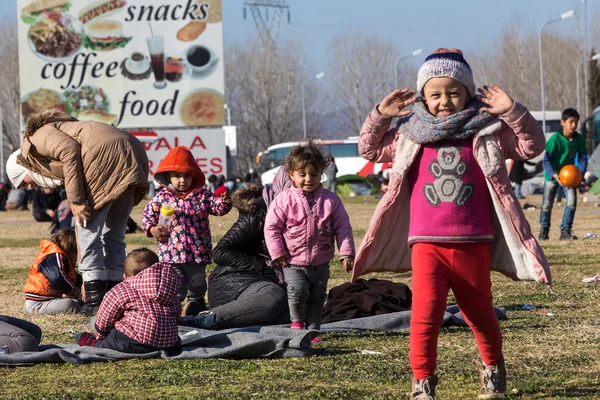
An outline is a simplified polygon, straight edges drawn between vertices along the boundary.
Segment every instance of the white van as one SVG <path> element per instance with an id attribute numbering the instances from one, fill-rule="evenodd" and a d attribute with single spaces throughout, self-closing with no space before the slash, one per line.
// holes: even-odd
<path id="1" fill-rule="evenodd" d="M 545 122 L 546 127 L 545 132 L 546 140 L 548 140 L 554 133 L 558 132 L 561 128 L 560 122 L 562 115 L 562 111 L 545 111 L 545 117 L 546 121 Z M 531 111 L 532 116 L 539 122 L 540 126 L 542 126 L 542 111 Z"/>

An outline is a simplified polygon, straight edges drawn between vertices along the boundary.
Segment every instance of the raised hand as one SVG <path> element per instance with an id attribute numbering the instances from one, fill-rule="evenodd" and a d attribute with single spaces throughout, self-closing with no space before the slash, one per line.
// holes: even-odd
<path id="1" fill-rule="evenodd" d="M 412 112 L 409 110 L 404 110 L 402 109 L 415 102 L 416 98 L 415 96 L 415 91 L 406 88 L 401 90 L 396 90 L 385 97 L 378 107 L 379 113 L 385 116 L 392 117 L 404 117 Z"/>
<path id="2" fill-rule="evenodd" d="M 481 88 L 478 89 L 478 92 L 483 95 L 482 101 L 490 107 L 481 108 L 481 111 L 496 115 L 500 115 L 510 111 L 515 101 L 505 92 L 501 88 L 494 84 L 490 84 L 489 86 L 485 85 Z"/>

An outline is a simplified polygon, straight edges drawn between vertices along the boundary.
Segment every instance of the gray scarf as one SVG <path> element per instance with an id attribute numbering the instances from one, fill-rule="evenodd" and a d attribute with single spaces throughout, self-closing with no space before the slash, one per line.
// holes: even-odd
<path id="1" fill-rule="evenodd" d="M 412 114 L 398 121 L 400 134 L 405 135 L 414 142 L 421 144 L 429 143 L 444 140 L 458 140 L 467 138 L 473 135 L 491 121 L 499 117 L 479 110 L 483 107 L 488 107 L 477 96 L 468 102 L 465 109 L 455 114 L 445 117 L 436 117 L 429 113 L 425 104 L 422 98 L 418 98 L 412 107 Z"/>

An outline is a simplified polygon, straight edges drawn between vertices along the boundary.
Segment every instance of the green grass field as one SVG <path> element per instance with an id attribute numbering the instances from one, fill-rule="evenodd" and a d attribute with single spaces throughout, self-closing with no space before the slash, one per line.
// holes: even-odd
<path id="1" fill-rule="evenodd" d="M 324 341 L 315 346 L 323 350 L 322 355 L 298 359 L 225 360 L 221 359 L 181 361 L 151 360 L 135 360 L 74 366 L 53 364 L 14 368 L 0 368 L 0 399 L 325 399 L 408 399 L 411 375 L 408 359 L 409 333 L 370 332 L 323 335 Z M 568 243 L 558 241 L 558 228 L 563 209 L 555 207 L 550 241 L 544 243 L 543 247 L 551 264 L 554 282 L 553 289 L 531 282 L 514 282 L 497 273 L 492 275 L 495 306 L 506 308 L 509 320 L 501 322 L 508 375 L 508 397 L 515 399 L 599 399 L 600 393 L 600 284 L 582 283 L 582 278 L 600 273 L 600 241 L 596 239 Z M 77 316 L 30 316 L 23 313 L 24 299 L 23 286 L 42 237 L 46 236 L 48 224 L 34 222 L 29 212 L 1 212 L 0 217 L 0 313 L 26 319 L 38 324 L 44 331 L 43 343 L 73 343 L 71 332 L 83 330 L 88 318 Z M 477 397 L 479 376 L 472 362 L 478 356 L 472 333 L 466 328 L 443 329 L 439 340 L 438 399 L 467 399 Z M 351 217 L 357 245 L 364 236 L 377 199 L 349 198 L 343 199 Z M 600 209 L 589 203 L 579 203 L 574 227 L 575 233 L 581 236 L 587 232 L 600 233 Z M 214 244 L 238 216 L 235 210 L 225 217 L 210 219 Z M 153 248 L 154 242 L 140 234 L 127 236 L 128 250 L 144 245 Z M 348 277 L 339 264 L 332 264 L 331 288 L 347 281 Z M 369 277 L 385 278 L 411 285 L 411 274 L 374 274 Z M 537 235 L 539 210 L 525 212 Z M 386 355 L 362 355 L 361 350 L 375 350 Z M 540 206 L 540 196 L 531 196 L 526 201 Z M 137 206 L 132 216 L 139 221 L 142 206 Z M 536 304 L 533 310 L 521 309 L 527 303 Z"/>

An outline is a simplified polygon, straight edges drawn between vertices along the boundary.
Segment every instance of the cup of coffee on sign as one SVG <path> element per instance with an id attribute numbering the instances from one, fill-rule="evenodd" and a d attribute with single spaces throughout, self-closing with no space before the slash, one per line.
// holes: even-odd
<path id="1" fill-rule="evenodd" d="M 155 79 L 154 87 L 158 89 L 166 87 L 165 74 L 164 45 L 164 41 L 162 36 L 152 36 L 147 38 L 147 42 L 150 55 L 151 59 L 151 64 Z"/>
<path id="2" fill-rule="evenodd" d="M 179 54 L 170 54 L 166 56 L 165 69 L 165 77 L 167 81 L 173 82 L 177 82 L 184 78 L 189 78 L 191 74 L 191 68 L 187 64 L 184 58 Z"/>
<path id="3" fill-rule="evenodd" d="M 186 59 L 193 73 L 200 73 L 204 72 L 217 63 L 219 59 L 211 50 L 204 46 L 200 45 L 196 45 L 189 47 L 185 54 L 186 55 Z"/>
<path id="4" fill-rule="evenodd" d="M 150 61 L 149 61 L 147 56 L 139 52 L 133 52 L 130 56 L 126 61 L 125 66 L 128 71 L 133 74 L 137 75 L 145 73 L 149 69 L 150 65 Z"/>

